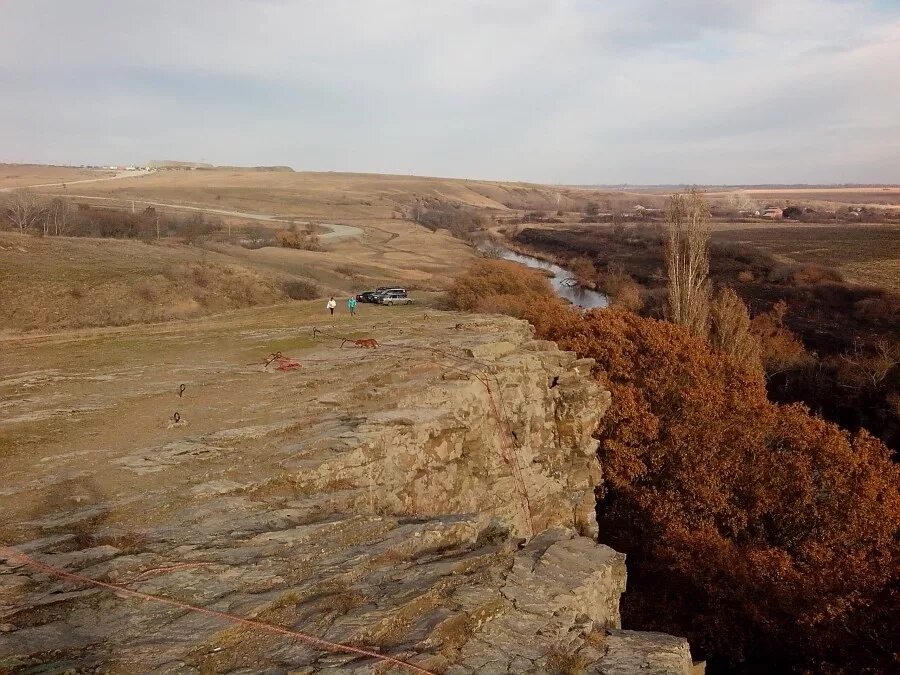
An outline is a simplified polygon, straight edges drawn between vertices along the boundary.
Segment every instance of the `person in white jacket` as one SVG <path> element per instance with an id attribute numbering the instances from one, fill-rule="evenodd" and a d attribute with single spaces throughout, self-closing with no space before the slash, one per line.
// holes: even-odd
<path id="1" fill-rule="evenodd" d="M 337 305 L 336 301 L 334 297 L 331 297 L 326 306 L 332 316 L 334 315 L 334 312 Z"/>

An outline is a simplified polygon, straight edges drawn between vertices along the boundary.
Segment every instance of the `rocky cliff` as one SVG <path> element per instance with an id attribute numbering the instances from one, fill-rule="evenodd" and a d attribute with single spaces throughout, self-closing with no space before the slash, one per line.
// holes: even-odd
<path id="1" fill-rule="evenodd" d="M 527 325 L 508 319 L 420 313 L 411 322 L 394 318 L 372 323 L 369 331 L 384 343 L 378 350 L 343 350 L 328 335 L 303 351 L 301 371 L 287 372 L 216 362 L 217 379 L 194 371 L 190 392 L 209 387 L 209 405 L 195 405 L 176 425 L 135 425 L 98 453 L 90 419 L 81 426 L 86 450 L 60 449 L 33 460 L 30 483 L 14 482 L 0 491 L 11 515 L 4 524 L 4 540 L 18 544 L 0 569 L 0 669 L 95 669 L 105 672 L 401 672 L 408 667 L 305 640 L 296 633 L 384 654 L 433 673 L 691 673 L 688 643 L 668 635 L 622 631 L 618 605 L 626 580 L 625 556 L 595 542 L 594 489 L 601 478 L 591 435 L 610 398 L 588 375 L 593 364 L 533 338 Z M 284 338 L 282 326 L 235 328 L 232 338 L 264 342 Z M 150 377 L 136 387 L 106 373 L 137 402 L 152 399 L 164 385 Z M 102 371 L 76 375 L 110 386 Z M 98 580 L 126 590 L 126 594 L 82 580 Z M 165 384 L 186 379 L 186 371 L 164 377 Z M 58 385 L 54 406 L 66 395 L 65 385 Z M 53 570 L 77 574 L 78 578 L 60 578 Z"/>

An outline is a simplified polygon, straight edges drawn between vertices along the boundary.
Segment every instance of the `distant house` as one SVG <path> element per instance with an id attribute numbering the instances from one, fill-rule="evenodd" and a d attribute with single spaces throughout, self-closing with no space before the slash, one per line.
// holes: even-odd
<path id="1" fill-rule="evenodd" d="M 783 218 L 783 209 L 776 207 L 767 207 L 762 214 L 762 217 L 775 220 L 779 220 Z"/>

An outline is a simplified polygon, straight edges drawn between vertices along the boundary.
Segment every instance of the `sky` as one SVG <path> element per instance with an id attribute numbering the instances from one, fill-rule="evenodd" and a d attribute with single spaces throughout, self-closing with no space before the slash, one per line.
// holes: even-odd
<path id="1" fill-rule="evenodd" d="M 574 184 L 710 184 L 900 182 L 900 0 L 293 0 L 101 0 L 0 0 L 0 161 L 66 164 L 140 164 L 156 158 L 234 165 L 287 165 L 299 170 L 378 172 Z"/>

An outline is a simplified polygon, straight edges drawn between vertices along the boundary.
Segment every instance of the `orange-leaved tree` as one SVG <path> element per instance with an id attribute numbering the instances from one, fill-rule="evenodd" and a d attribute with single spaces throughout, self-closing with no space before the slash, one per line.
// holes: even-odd
<path id="1" fill-rule="evenodd" d="M 612 392 L 613 405 L 598 429 L 606 492 L 598 507 L 603 541 L 629 554 L 631 585 L 623 606 L 626 625 L 688 634 L 696 651 L 733 665 L 750 662 L 776 668 L 801 667 L 878 668 L 891 662 L 891 642 L 876 629 L 897 576 L 897 537 L 900 514 L 899 474 L 884 445 L 864 432 L 852 437 L 799 406 L 778 406 L 767 401 L 763 378 L 677 325 L 604 309 L 587 313 L 537 304 L 525 315 L 537 326 L 540 337 L 557 341 L 561 347 L 598 360 L 597 375 Z"/>
<path id="2" fill-rule="evenodd" d="M 548 279 L 540 273 L 513 262 L 489 259 L 476 260 L 465 274 L 458 277 L 448 290 L 447 297 L 450 305 L 456 309 L 486 313 L 502 313 L 521 317 L 528 306 L 541 299 L 554 298 Z"/>

